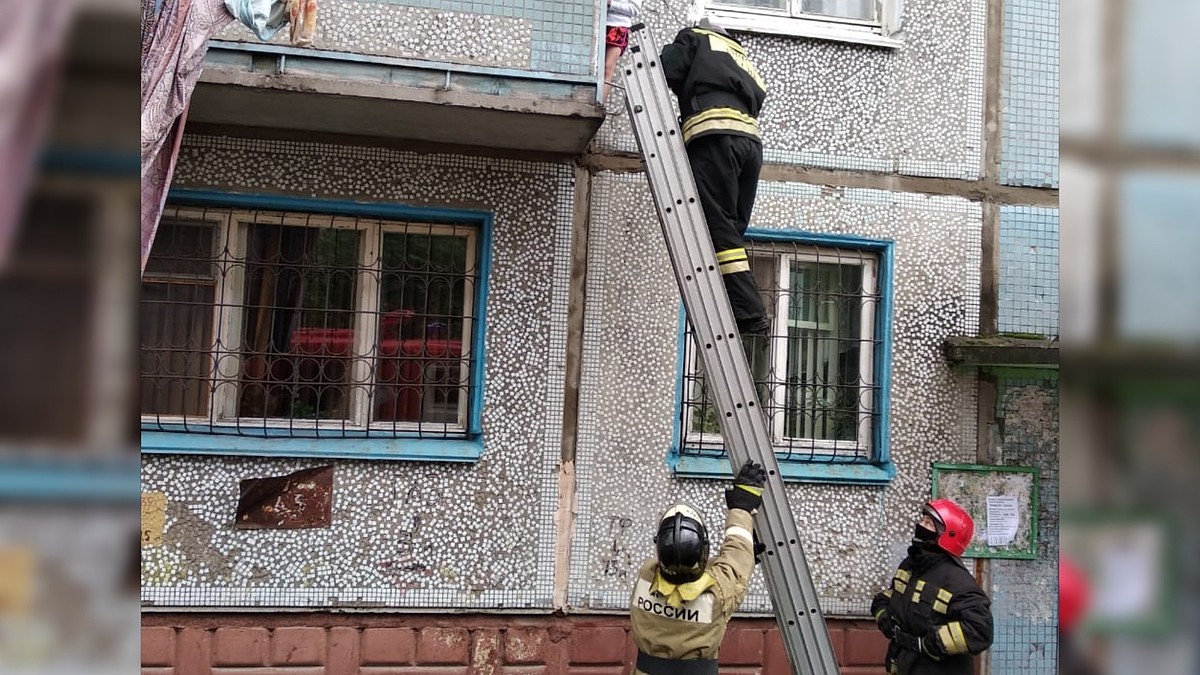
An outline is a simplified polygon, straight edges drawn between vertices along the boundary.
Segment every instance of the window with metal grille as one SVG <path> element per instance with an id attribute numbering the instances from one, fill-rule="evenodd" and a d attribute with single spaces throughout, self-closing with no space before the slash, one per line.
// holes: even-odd
<path id="1" fill-rule="evenodd" d="M 891 245 L 883 242 L 868 249 L 815 245 L 797 241 L 755 241 L 748 246 L 752 269 L 771 319 L 768 374 L 759 391 L 777 458 L 782 462 L 841 464 L 868 464 L 886 461 L 885 449 L 880 446 L 887 353 L 886 306 L 882 274 L 889 268 L 883 263 Z M 689 329 L 684 330 L 678 459 L 724 458 L 725 454 L 717 415 Z"/>
<path id="2" fill-rule="evenodd" d="M 475 224 L 389 220 L 361 216 L 258 210 L 179 207 L 165 211 L 142 281 L 141 360 L 141 407 L 144 429 L 258 436 L 466 438 L 478 432 L 478 347 L 475 338 L 481 294 L 479 227 Z"/>

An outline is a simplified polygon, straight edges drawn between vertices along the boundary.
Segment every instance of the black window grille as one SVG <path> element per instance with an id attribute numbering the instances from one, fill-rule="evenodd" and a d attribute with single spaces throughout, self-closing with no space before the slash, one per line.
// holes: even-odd
<path id="1" fill-rule="evenodd" d="M 478 280 L 478 228 L 471 224 L 436 224 L 305 213 L 178 207 L 165 212 L 142 280 L 141 323 L 141 408 L 144 428 L 228 434 L 329 436 L 369 434 L 456 438 L 468 436 L 473 402 L 471 375 L 477 359 L 472 346 Z"/>
<path id="2" fill-rule="evenodd" d="M 791 242 L 756 242 L 748 248 L 752 269 L 772 323 L 769 341 L 770 368 L 759 392 L 778 459 L 817 462 L 868 462 L 876 459 L 873 436 L 878 419 L 880 389 L 874 370 L 881 342 L 877 334 L 879 299 L 879 258 L 874 252 L 812 246 Z M 680 451 L 683 455 L 721 456 L 725 453 L 715 406 L 707 388 L 701 360 L 697 356 L 689 327 L 684 341 L 681 422 L 683 436 Z"/>

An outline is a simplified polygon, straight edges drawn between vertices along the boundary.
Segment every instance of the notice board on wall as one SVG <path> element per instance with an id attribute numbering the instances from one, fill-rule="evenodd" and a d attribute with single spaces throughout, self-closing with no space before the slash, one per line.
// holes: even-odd
<path id="1" fill-rule="evenodd" d="M 982 558 L 1034 559 L 1037 555 L 1038 505 L 1039 471 L 1033 467 L 992 466 L 936 463 L 933 467 L 932 498 L 948 498 L 956 502 L 970 514 L 975 524 L 974 536 L 963 557 Z"/>

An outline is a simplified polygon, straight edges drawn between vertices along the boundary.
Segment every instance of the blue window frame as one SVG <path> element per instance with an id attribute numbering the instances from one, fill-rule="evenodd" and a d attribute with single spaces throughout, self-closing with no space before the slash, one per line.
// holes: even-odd
<path id="1" fill-rule="evenodd" d="M 886 483 L 896 474 L 888 450 L 889 390 L 891 363 L 893 242 L 846 235 L 815 234 L 796 231 L 752 228 L 746 234 L 752 269 L 773 323 L 769 342 L 770 370 L 759 391 L 781 472 L 786 480 L 847 483 Z M 676 423 L 669 463 L 676 475 L 695 477 L 729 476 L 731 469 L 701 364 L 696 357 L 685 312 L 681 309 Z"/>
<path id="2" fill-rule="evenodd" d="M 172 190 L 142 282 L 141 360 L 142 452 L 395 459 L 433 461 L 474 461 L 483 453 L 481 419 L 488 275 L 491 253 L 492 217 L 488 212 L 298 198 Z"/>

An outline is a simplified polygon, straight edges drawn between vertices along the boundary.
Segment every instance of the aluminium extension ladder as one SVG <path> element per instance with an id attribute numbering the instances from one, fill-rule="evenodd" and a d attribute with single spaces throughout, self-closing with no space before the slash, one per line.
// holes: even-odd
<path id="1" fill-rule="evenodd" d="M 725 444 L 734 471 L 751 458 L 768 471 L 768 479 L 755 527 L 766 548 L 761 564 L 784 644 L 795 675 L 835 675 L 839 672 L 832 644 L 798 534 L 747 361 L 710 238 L 668 88 L 659 60 L 659 51 L 644 23 L 630 28 L 630 63 L 625 69 L 626 104 L 631 124 L 645 163 L 646 173 L 692 330 L 716 404 Z"/>

